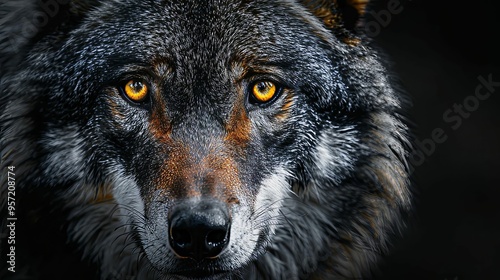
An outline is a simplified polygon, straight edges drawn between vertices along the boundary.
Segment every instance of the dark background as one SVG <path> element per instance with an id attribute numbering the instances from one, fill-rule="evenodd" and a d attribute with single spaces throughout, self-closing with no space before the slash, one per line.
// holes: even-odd
<path id="1" fill-rule="evenodd" d="M 403 238 L 396 242 L 392 252 L 382 265 L 375 279 L 438 279 L 442 280 L 481 279 L 500 279 L 500 185 L 498 181 L 500 173 L 500 116 L 498 107 L 500 103 L 500 86 L 485 100 L 480 103 L 456 129 L 451 128 L 456 123 L 446 121 L 442 115 L 456 104 L 462 104 L 467 97 L 474 95 L 481 75 L 487 80 L 490 74 L 493 81 L 500 82 L 499 53 L 500 17 L 494 1 L 401 1 L 402 12 L 392 16 L 385 27 L 381 26 L 380 33 L 372 36 L 375 44 L 385 52 L 402 87 L 413 100 L 409 115 L 415 124 L 415 138 L 420 141 L 431 138 L 433 129 L 443 129 L 447 139 L 429 151 L 423 164 L 415 167 L 414 177 L 417 195 L 416 212 Z M 387 10 L 388 1 L 380 0 L 370 7 L 373 11 Z M 367 22 L 377 20 L 369 12 Z"/>
<path id="2" fill-rule="evenodd" d="M 375 273 L 377 279 L 427 279 L 450 280 L 477 279 L 500 279 L 500 200 L 500 185 L 497 180 L 500 176 L 500 116 L 498 107 L 500 103 L 500 87 L 478 106 L 462 123 L 456 130 L 452 128 L 453 123 L 446 122 L 443 117 L 444 113 L 474 94 L 479 82 L 479 76 L 500 82 L 499 54 L 500 16 L 494 1 L 439 1 L 399 0 L 401 12 L 393 15 L 383 24 L 379 22 L 380 32 L 371 36 L 375 43 L 386 55 L 401 86 L 411 98 L 413 103 L 409 115 L 415 126 L 415 138 L 420 141 L 431 138 L 433 129 L 443 129 L 447 138 L 443 143 L 435 143 L 435 147 L 425 157 L 425 162 L 415 167 L 414 177 L 416 192 L 415 214 L 409 222 L 403 238 L 396 241 L 390 254 L 383 261 L 379 271 Z M 387 9 L 388 0 L 372 0 L 371 10 L 379 14 Z M 369 12 L 366 22 L 378 22 Z"/>

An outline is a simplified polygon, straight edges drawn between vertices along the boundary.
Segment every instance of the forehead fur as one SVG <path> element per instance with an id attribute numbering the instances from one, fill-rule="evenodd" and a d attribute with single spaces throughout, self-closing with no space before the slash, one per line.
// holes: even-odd
<path id="1" fill-rule="evenodd" d="M 138 1 L 134 4 L 118 2 L 114 5 L 102 5 L 88 15 L 82 26 L 73 35 L 74 41 L 82 41 L 87 49 L 81 51 L 97 55 L 111 52 L 134 59 L 141 60 L 151 59 L 159 53 L 177 59 L 186 58 L 202 60 L 208 59 L 210 55 L 219 54 L 233 55 L 237 54 L 259 56 L 263 59 L 279 59 L 282 54 L 278 49 L 287 49 L 287 59 L 291 56 L 303 57 L 309 53 L 316 53 L 322 49 L 315 48 L 321 40 L 332 42 L 333 37 L 320 23 L 316 18 L 306 11 L 304 7 L 292 1 L 246 1 L 239 2 L 223 1 Z M 94 36 L 99 36 L 99 40 L 95 40 Z M 107 46 L 105 50 L 98 46 Z M 283 29 L 283 23 L 288 27 Z M 220 57 L 212 57 L 213 60 Z"/>

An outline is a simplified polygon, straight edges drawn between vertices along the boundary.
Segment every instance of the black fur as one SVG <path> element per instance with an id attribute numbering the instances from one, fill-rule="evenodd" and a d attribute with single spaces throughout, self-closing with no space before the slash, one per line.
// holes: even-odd
<path id="1" fill-rule="evenodd" d="M 90 279 L 182 279 L 190 270 L 192 279 L 334 279 L 366 277 L 380 255 L 386 251 L 390 238 L 404 223 L 402 217 L 410 210 L 411 196 L 406 158 L 411 150 L 402 111 L 402 98 L 394 89 L 377 53 L 359 30 L 363 12 L 358 1 L 244 1 L 226 0 L 194 1 L 54 1 L 7 1 L 2 4 L 3 23 L 0 28 L 1 78 L 1 136 L 2 231 L 6 233 L 7 166 L 16 166 L 16 214 L 18 218 L 15 274 L 2 267 L 1 279 Z M 233 221 L 230 247 L 217 258 L 200 262 L 180 259 L 168 248 L 168 212 L 192 193 L 227 201 Z M 258 81 L 272 81 L 279 92 L 270 102 L 260 103 L 251 97 L 251 86 Z M 129 80 L 140 80 L 149 86 L 149 95 L 143 102 L 133 102 L 122 89 Z M 3 267 L 9 246 L 4 236 L 1 241 Z M 46 24 L 32 24 L 43 12 L 48 19 Z M 33 32 L 25 32 L 31 23 Z"/>

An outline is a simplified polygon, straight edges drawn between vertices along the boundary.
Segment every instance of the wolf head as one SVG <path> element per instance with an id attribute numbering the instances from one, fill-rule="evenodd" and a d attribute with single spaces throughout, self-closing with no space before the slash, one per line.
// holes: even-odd
<path id="1" fill-rule="evenodd" d="M 367 1 L 234 1 L 54 1 L 44 2 L 29 15 L 46 12 L 49 22 L 32 35 L 11 40 L 23 25 L 2 27 L 3 53 L 13 46 L 19 60 L 5 62 L 10 70 L 3 75 L 2 118 L 2 154 L 4 165 L 17 164 L 24 173 L 24 188 L 45 189 L 57 197 L 58 205 L 71 213 L 68 237 L 82 248 L 98 246 L 85 256 L 101 264 L 103 276 L 124 249 L 121 242 L 105 243 L 103 235 L 114 235 L 113 230 L 99 222 L 91 230 L 82 223 L 105 215 L 105 205 L 117 205 L 112 223 L 123 225 L 137 247 L 131 254 L 129 267 L 141 254 L 157 276 L 176 279 L 237 277 L 278 279 L 304 277 L 361 276 L 385 246 L 388 236 L 399 223 L 400 214 L 410 206 L 406 157 L 409 148 L 406 138 L 407 128 L 400 117 L 401 100 L 392 87 L 378 56 L 358 29 Z"/>

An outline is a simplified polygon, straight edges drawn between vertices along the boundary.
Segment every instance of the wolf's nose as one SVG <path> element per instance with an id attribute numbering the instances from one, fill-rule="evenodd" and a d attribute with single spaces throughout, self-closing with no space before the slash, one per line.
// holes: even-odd
<path id="1" fill-rule="evenodd" d="M 216 200 L 202 200 L 200 201 L 185 201 L 175 206 L 169 216 L 169 239 L 171 247 L 176 254 L 182 258 L 191 258 L 200 261 L 205 258 L 215 258 L 222 252 L 229 242 L 230 229 L 231 223 L 227 207 L 225 204 Z"/>

